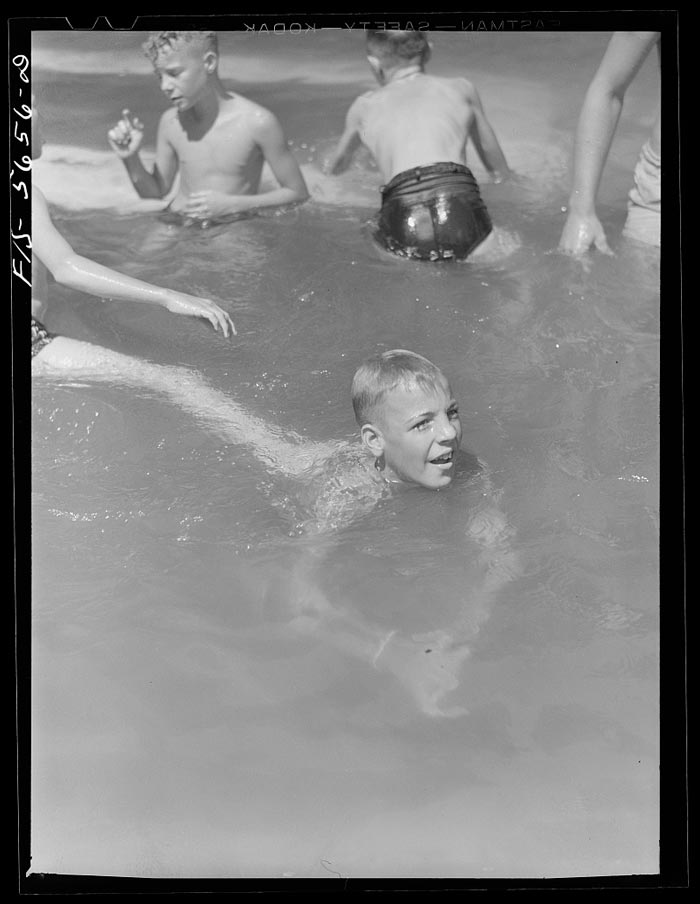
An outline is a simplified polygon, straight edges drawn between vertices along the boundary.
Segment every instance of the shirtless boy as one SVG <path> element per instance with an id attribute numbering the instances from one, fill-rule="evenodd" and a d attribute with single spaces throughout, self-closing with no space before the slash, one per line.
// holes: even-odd
<path id="1" fill-rule="evenodd" d="M 409 690 L 422 712 L 434 716 L 458 716 L 465 711 L 459 707 L 442 707 L 442 698 L 459 684 L 459 669 L 469 653 L 468 643 L 489 615 L 495 594 L 519 572 L 518 560 L 509 543 L 512 532 L 496 502 L 488 473 L 478 460 L 459 451 L 462 433 L 458 407 L 445 374 L 429 360 L 411 351 L 395 349 L 368 358 L 356 371 L 352 385 L 352 400 L 361 439 L 360 447 L 337 448 L 326 464 L 327 480 L 316 479 L 316 505 L 312 507 L 316 520 L 307 533 L 317 541 L 306 547 L 296 566 L 293 587 L 299 629 L 320 633 L 324 638 L 394 676 Z M 330 530 L 348 524 L 402 487 L 418 486 L 438 491 L 451 485 L 461 463 L 472 476 L 479 475 L 482 502 L 466 519 L 460 533 L 482 550 L 477 561 L 482 573 L 478 586 L 470 588 L 469 601 L 454 624 L 417 636 L 406 635 L 398 627 L 386 633 L 337 602 L 328 601 L 316 588 L 315 572 L 323 572 Z M 334 458 L 338 464 L 331 469 L 327 467 Z"/>
<path id="2" fill-rule="evenodd" d="M 614 32 L 599 67 L 588 87 L 577 125 L 575 137 L 573 174 L 568 216 L 563 229 L 559 247 L 565 253 L 581 255 L 593 247 L 605 254 L 611 254 L 605 232 L 596 212 L 596 199 L 606 161 L 621 113 L 626 91 L 652 49 L 659 46 L 660 32 Z M 634 174 L 634 187 L 629 191 L 627 220 L 623 231 L 626 236 L 651 246 L 660 247 L 661 173 L 661 117 L 657 110 L 650 134 L 641 150 Z"/>
<path id="3" fill-rule="evenodd" d="M 171 191 L 179 169 L 180 179 L 179 189 L 168 210 L 182 220 L 219 220 L 255 209 L 301 202 L 308 198 L 308 190 L 296 160 L 287 145 L 279 122 L 271 112 L 238 94 L 226 90 L 219 79 L 217 38 L 214 32 L 165 31 L 151 34 L 144 47 L 171 107 L 162 115 L 158 129 L 154 169 L 149 173 L 138 153 L 143 139 L 143 124 L 126 109 L 123 117 L 108 134 L 111 147 L 121 159 L 138 194 L 143 198 L 163 198 Z M 279 184 L 278 188 L 258 194 L 263 166 L 267 161 Z"/>
<path id="4" fill-rule="evenodd" d="M 47 331 L 42 322 L 48 302 L 48 272 L 60 284 L 76 290 L 105 298 L 157 305 L 177 314 L 206 318 L 216 330 L 221 329 L 225 337 L 236 331 L 229 314 L 212 301 L 167 288 L 155 286 L 104 266 L 75 252 L 53 224 L 45 197 L 35 183 L 32 187 L 32 311 L 31 327 L 32 359 L 41 353 L 42 361 L 55 355 L 57 349 L 73 353 L 76 361 L 103 360 L 108 352 L 90 344 L 55 336 Z M 37 109 L 32 107 L 32 155 L 35 159 L 41 156 L 43 141 Z M 45 350 L 55 339 L 59 340 L 49 353 Z M 118 356 L 128 364 L 132 360 L 124 356 Z"/>
<path id="5" fill-rule="evenodd" d="M 384 247 L 398 255 L 431 260 L 450 258 L 462 259 L 487 249 L 493 226 L 475 179 L 466 165 L 466 143 L 471 139 L 482 162 L 495 181 L 501 181 L 511 173 L 495 134 L 487 119 L 475 87 L 466 78 L 445 78 L 425 74 L 431 48 L 423 32 L 369 30 L 367 34 L 368 61 L 380 87 L 359 97 L 349 109 L 343 134 L 327 165 L 329 173 L 339 173 L 346 169 L 361 141 L 374 156 L 384 181 L 377 238 Z"/>

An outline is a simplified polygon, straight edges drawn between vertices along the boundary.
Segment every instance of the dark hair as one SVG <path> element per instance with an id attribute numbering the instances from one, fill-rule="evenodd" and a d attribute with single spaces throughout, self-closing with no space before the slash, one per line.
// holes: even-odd
<path id="1" fill-rule="evenodd" d="M 394 349 L 370 357 L 363 362 L 357 370 L 353 378 L 351 391 L 352 401 L 356 419 L 360 426 L 369 422 L 374 418 L 376 408 L 388 393 L 399 386 L 406 388 L 417 386 L 426 390 L 433 390 L 447 383 L 447 379 L 440 369 L 426 358 L 416 353 L 402 349 Z"/>
<path id="2" fill-rule="evenodd" d="M 218 42 L 217 33 L 210 31 L 162 31 L 150 33 L 148 39 L 142 46 L 143 51 L 154 65 L 160 53 L 166 50 L 176 49 L 179 44 L 190 44 L 199 45 L 203 53 L 212 51 L 218 55 Z"/>
<path id="3" fill-rule="evenodd" d="M 366 29 L 368 49 L 383 62 L 404 62 L 419 58 L 423 61 L 429 49 L 428 41 L 424 32 L 374 29 Z"/>

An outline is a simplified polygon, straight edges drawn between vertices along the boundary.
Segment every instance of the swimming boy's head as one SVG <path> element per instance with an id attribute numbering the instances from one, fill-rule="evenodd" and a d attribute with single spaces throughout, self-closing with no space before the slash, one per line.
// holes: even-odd
<path id="1" fill-rule="evenodd" d="M 207 31 L 163 31 L 151 33 L 147 41 L 142 45 L 145 54 L 150 60 L 160 81 L 161 89 L 176 108 L 181 111 L 193 107 L 210 85 L 210 80 L 217 77 L 218 57 L 218 42 L 216 33 Z"/>
<path id="2" fill-rule="evenodd" d="M 407 31 L 393 30 L 366 29 L 367 53 L 370 65 L 377 79 L 383 84 L 393 71 L 413 65 L 425 66 L 430 56 L 430 45 L 424 32 L 411 30 Z"/>
<path id="3" fill-rule="evenodd" d="M 448 380 L 438 367 L 421 355 L 402 349 L 394 349 L 367 359 L 355 373 L 352 384 L 352 400 L 357 422 L 360 426 L 362 442 L 375 458 L 375 464 L 379 469 L 386 468 L 390 476 L 436 490 L 452 481 L 462 431 L 457 404 L 452 395 Z"/>

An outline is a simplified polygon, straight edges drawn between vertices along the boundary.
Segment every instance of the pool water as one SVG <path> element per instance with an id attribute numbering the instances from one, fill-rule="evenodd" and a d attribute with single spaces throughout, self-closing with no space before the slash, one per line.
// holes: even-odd
<path id="1" fill-rule="evenodd" d="M 608 33 L 434 35 L 432 72 L 472 77 L 518 182 L 492 186 L 470 158 L 492 218 L 508 234 L 510 253 L 491 263 L 433 265 L 389 258 L 369 238 L 380 176 L 363 153 L 343 178 L 323 177 L 319 164 L 342 130 L 346 107 L 370 82 L 358 34 L 330 31 L 308 36 L 221 35 L 223 81 L 277 113 L 308 180 L 313 200 L 299 208 L 206 230 L 183 229 L 153 246 L 155 204 L 138 200 L 104 136 L 126 106 L 147 122 L 146 153 L 151 152 L 163 100 L 134 34 L 35 32 L 32 71 L 47 144 L 34 176 L 52 204 L 55 221 L 77 251 L 132 275 L 216 299 L 232 314 L 239 335 L 228 341 L 204 324 L 134 304 L 107 304 L 54 286 L 47 328 L 155 362 L 189 368 L 258 416 L 312 440 L 351 439 L 355 431 L 348 390 L 356 364 L 373 351 L 402 346 L 423 353 L 449 373 L 465 427 L 463 445 L 489 467 L 520 567 L 478 615 L 479 547 L 464 534 L 479 491 L 466 476 L 444 493 L 409 489 L 340 531 L 312 578 L 320 594 L 379 631 L 426 632 L 471 622 L 470 652 L 446 701 L 468 712 L 452 718 L 426 715 L 400 681 L 339 647 L 323 630 L 302 635 L 292 628 L 291 578 L 304 552 L 294 483 L 266 470 L 247 446 L 224 441 L 201 420 L 152 392 L 65 376 L 36 378 L 32 388 L 32 872 L 160 877 L 544 877 L 658 872 L 659 252 L 620 239 L 632 169 L 659 102 L 657 61 L 649 59 L 630 89 L 601 189 L 600 214 L 617 255 L 581 263 L 556 254 L 568 191 L 570 145 L 582 95 L 608 41 Z"/>

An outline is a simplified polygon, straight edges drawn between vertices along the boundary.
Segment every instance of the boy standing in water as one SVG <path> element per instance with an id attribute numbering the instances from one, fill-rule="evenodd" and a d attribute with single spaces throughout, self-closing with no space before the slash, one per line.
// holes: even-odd
<path id="1" fill-rule="evenodd" d="M 611 253 L 603 227 L 596 213 L 596 198 L 604 168 L 621 112 L 626 91 L 652 49 L 659 46 L 660 32 L 615 32 L 611 38 L 603 58 L 586 92 L 575 135 L 573 176 L 568 215 L 558 247 L 566 253 L 581 255 L 593 247 L 605 254 Z M 658 110 L 648 139 L 641 150 L 634 174 L 635 187 L 629 191 L 627 218 L 624 229 L 625 235 L 648 245 L 660 247 L 661 173 L 661 118 Z"/>
<path id="2" fill-rule="evenodd" d="M 163 198 L 170 192 L 179 169 L 181 185 L 168 210 L 182 219 L 216 220 L 255 209 L 301 202 L 308 198 L 307 187 L 298 165 L 286 142 L 278 120 L 270 111 L 238 94 L 226 90 L 219 79 L 217 38 L 214 32 L 165 31 L 151 34 L 144 47 L 171 107 L 161 118 L 158 129 L 154 170 L 150 172 L 145 168 L 139 155 L 144 125 L 126 109 L 120 122 L 107 134 L 111 147 L 122 160 L 134 187 L 142 198 Z M 264 162 L 269 164 L 279 184 L 278 188 L 258 194 Z"/>
<path id="3" fill-rule="evenodd" d="M 75 252 L 53 224 L 45 197 L 35 183 L 32 187 L 32 311 L 31 328 L 32 358 L 41 353 L 42 360 L 52 357 L 45 350 L 53 340 L 59 338 L 58 346 L 64 350 L 70 349 L 81 363 L 89 361 L 95 351 L 95 360 L 103 361 L 107 352 L 86 344 L 55 336 L 47 331 L 42 322 L 48 302 L 48 272 L 60 284 L 75 290 L 106 298 L 158 305 L 173 313 L 207 319 L 216 330 L 221 329 L 225 337 L 236 331 L 229 314 L 212 301 L 167 288 L 155 286 L 97 263 Z M 33 160 L 41 156 L 43 140 L 37 111 L 32 97 L 31 137 Z M 55 345 L 51 350 L 53 356 Z"/>
<path id="4" fill-rule="evenodd" d="M 483 164 L 495 181 L 501 181 L 511 173 L 495 134 L 486 117 L 475 87 L 464 78 L 446 78 L 427 75 L 424 70 L 430 56 L 430 46 L 423 32 L 368 29 L 367 34 L 368 61 L 380 87 L 358 97 L 347 113 L 345 130 L 327 165 L 330 173 L 339 173 L 346 169 L 361 141 L 375 157 L 384 181 L 377 239 L 390 251 L 405 256 L 422 259 L 464 258 L 488 249 L 493 226 L 473 175 L 466 165 L 466 144 L 470 137 Z"/>

